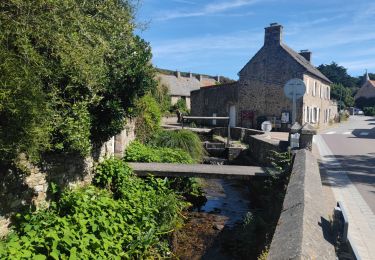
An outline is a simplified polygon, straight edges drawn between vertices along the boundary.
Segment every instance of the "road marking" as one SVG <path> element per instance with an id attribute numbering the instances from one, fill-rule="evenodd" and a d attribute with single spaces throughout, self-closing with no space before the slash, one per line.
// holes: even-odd
<path id="1" fill-rule="evenodd" d="M 349 135 L 353 132 L 349 131 L 347 132 L 342 133 L 345 135 Z"/>
<path id="2" fill-rule="evenodd" d="M 366 136 L 369 135 L 369 132 L 362 132 L 358 135 L 362 136 Z"/>
<path id="3" fill-rule="evenodd" d="M 328 135 L 337 133 L 335 131 L 331 131 L 326 133 Z"/>

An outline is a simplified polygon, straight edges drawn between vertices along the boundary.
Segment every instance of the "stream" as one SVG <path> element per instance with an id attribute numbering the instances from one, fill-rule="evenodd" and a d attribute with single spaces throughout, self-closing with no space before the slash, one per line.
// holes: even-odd
<path id="1" fill-rule="evenodd" d="M 230 245 L 234 238 L 233 230 L 243 219 L 246 213 L 250 211 L 250 195 L 246 181 L 221 179 L 199 179 L 207 198 L 205 205 L 200 208 L 187 213 L 187 220 L 185 226 L 174 235 L 172 244 L 173 244 L 174 255 L 179 259 L 216 259 L 235 259 Z"/>

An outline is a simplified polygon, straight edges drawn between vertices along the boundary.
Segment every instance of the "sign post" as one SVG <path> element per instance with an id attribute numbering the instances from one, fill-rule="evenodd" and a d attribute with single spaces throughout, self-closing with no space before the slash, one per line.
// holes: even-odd
<path id="1" fill-rule="evenodd" d="M 296 105 L 297 99 L 301 98 L 305 93 L 306 91 L 306 87 L 304 83 L 301 79 L 295 78 L 290 80 L 285 84 L 284 88 L 284 92 L 285 96 L 292 100 L 293 103 L 292 108 L 292 123 L 293 125 L 296 121 Z"/>

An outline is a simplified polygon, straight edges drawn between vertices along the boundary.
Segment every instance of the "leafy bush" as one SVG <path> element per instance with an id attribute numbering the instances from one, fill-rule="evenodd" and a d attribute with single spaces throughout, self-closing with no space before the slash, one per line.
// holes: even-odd
<path id="1" fill-rule="evenodd" d="M 148 146 L 143 144 L 138 141 L 133 141 L 129 146 L 125 152 L 124 159 L 125 161 L 134 162 L 146 162 L 169 163 L 186 163 L 188 164 L 194 162 L 190 155 L 186 152 L 180 149 L 176 149 L 161 147 L 156 147 Z"/>
<path id="2" fill-rule="evenodd" d="M 375 116 L 375 106 L 371 107 L 364 107 L 363 110 L 365 115 L 368 116 Z"/>
<path id="3" fill-rule="evenodd" d="M 160 256 L 165 257 L 168 250 L 165 235 L 172 231 L 180 222 L 179 212 L 185 207 L 186 203 L 179 201 L 175 193 L 168 189 L 164 181 L 151 179 L 146 181 L 133 176 L 131 171 L 124 162 L 116 159 L 111 159 L 103 162 L 99 167 L 95 179 L 96 185 L 103 187 L 110 187 L 118 196 L 117 200 L 111 191 L 90 186 L 72 191 L 65 191 L 58 203 L 53 203 L 49 209 L 41 210 L 18 217 L 18 224 L 13 232 L 4 240 L 0 241 L 0 258 L 18 259 L 23 258 L 46 259 L 112 259 L 116 258 L 135 259 Z"/>
<path id="4" fill-rule="evenodd" d="M 173 111 L 180 110 L 181 113 L 185 114 L 189 114 L 189 110 L 187 108 L 186 100 L 182 98 L 180 98 L 172 107 L 172 109 Z"/>
<path id="5" fill-rule="evenodd" d="M 135 141 L 130 144 L 125 153 L 124 160 L 131 162 L 146 162 L 169 163 L 182 163 L 189 164 L 194 162 L 190 155 L 181 149 L 149 146 L 143 144 L 138 141 Z M 166 183 L 169 188 L 173 189 L 176 193 L 184 195 L 187 199 L 197 206 L 204 202 L 205 198 L 203 195 L 203 191 L 201 187 L 195 178 L 179 177 L 174 178 L 170 178 Z"/>
<path id="6" fill-rule="evenodd" d="M 171 97 L 169 93 L 169 89 L 168 86 L 167 86 L 161 82 L 161 78 L 158 78 L 158 82 L 157 87 L 152 89 L 152 92 L 151 92 L 153 96 L 158 103 L 163 114 L 163 115 L 168 114 L 169 110 L 171 106 Z"/>
<path id="7" fill-rule="evenodd" d="M 10 164 L 19 153 L 24 153 L 37 160 L 39 155 L 45 151 L 74 152 L 84 156 L 90 154 L 91 142 L 102 142 L 122 130 L 125 116 L 129 114 L 136 100 L 155 87 L 154 72 L 151 62 L 151 49 L 146 42 L 134 34 L 135 25 L 134 14 L 135 7 L 133 1 L 120 1 L 116 0 L 100 1 L 57 0 L 53 1 L 32 1 L 5 0 L 0 2 L 0 126 L 0 163 Z"/>
<path id="8" fill-rule="evenodd" d="M 171 131 L 165 131 L 159 132 L 157 136 L 151 140 L 151 144 L 162 147 L 177 148 L 182 150 L 188 152 L 193 159 L 197 162 L 202 161 L 203 157 L 206 153 L 204 148 L 198 135 L 192 131 L 184 129 L 185 130 Z"/>
<path id="9" fill-rule="evenodd" d="M 136 123 L 136 136 L 140 141 L 145 142 L 148 140 L 160 130 L 161 113 L 159 105 L 153 97 L 149 93 L 137 101 L 136 106 L 136 112 L 137 116 Z"/>

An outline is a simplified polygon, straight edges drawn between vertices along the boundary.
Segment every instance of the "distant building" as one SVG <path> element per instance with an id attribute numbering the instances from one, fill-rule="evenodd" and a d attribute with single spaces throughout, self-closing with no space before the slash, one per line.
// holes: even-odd
<path id="1" fill-rule="evenodd" d="M 274 127 L 280 128 L 281 123 L 290 123 L 293 102 L 285 97 L 283 90 L 285 83 L 292 78 L 299 78 L 305 82 L 307 90 L 303 98 L 297 100 L 297 121 L 302 124 L 308 122 L 316 126 L 328 123 L 337 113 L 337 105 L 330 100 L 330 80 L 311 64 L 312 53 L 307 50 L 296 52 L 283 43 L 282 38 L 283 26 L 276 24 L 272 24 L 265 29 L 265 36 L 264 45 L 246 65 L 239 72 L 239 79 L 236 83 L 207 87 L 192 91 L 191 96 L 192 107 L 191 112 L 193 116 L 230 116 L 232 126 L 238 126 L 255 128 L 261 119 L 267 118 L 273 121 Z"/>
<path id="2" fill-rule="evenodd" d="M 190 109 L 190 95 L 191 91 L 199 89 L 203 87 L 219 84 L 226 82 L 230 79 L 224 77 L 216 76 L 212 76 L 199 74 L 176 71 L 172 71 L 163 69 L 157 69 L 157 79 L 160 83 L 168 87 L 171 97 L 171 102 L 173 106 L 180 99 L 185 99 L 188 109 Z"/>
<path id="3" fill-rule="evenodd" d="M 362 98 L 365 99 L 370 99 L 375 98 L 375 80 L 370 80 L 367 70 L 365 74 L 365 79 L 364 83 L 355 96 L 355 100 L 357 101 Z M 375 105 L 374 103 L 373 105 Z"/>

